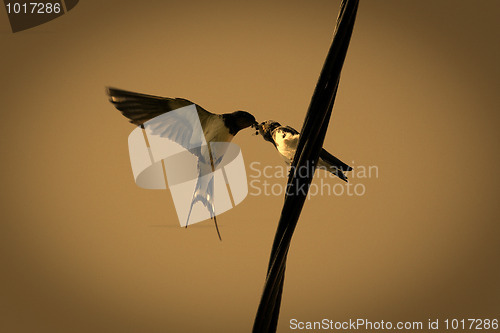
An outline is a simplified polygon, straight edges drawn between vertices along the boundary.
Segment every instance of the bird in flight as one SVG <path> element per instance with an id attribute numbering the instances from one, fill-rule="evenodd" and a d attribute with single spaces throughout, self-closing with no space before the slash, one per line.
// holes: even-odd
<path id="1" fill-rule="evenodd" d="M 277 122 L 272 120 L 268 120 L 257 125 L 256 128 L 265 140 L 272 143 L 284 159 L 286 164 L 290 165 L 293 160 L 300 136 L 300 132 L 289 126 L 283 126 Z M 318 165 L 319 168 L 323 168 L 347 182 L 347 178 L 344 172 L 353 170 L 352 168 L 334 156 L 324 149 L 322 149 L 319 156 Z"/>
<path id="2" fill-rule="evenodd" d="M 225 149 L 211 150 L 211 144 L 218 142 L 230 142 L 239 131 L 248 127 L 256 127 L 258 124 L 254 116 L 245 111 L 236 111 L 231 113 L 219 114 L 211 113 L 200 106 L 186 99 L 180 98 L 170 98 L 137 93 L 114 88 L 108 88 L 107 93 L 112 104 L 133 124 L 144 128 L 145 123 L 152 128 L 152 133 L 169 139 L 181 145 L 198 158 L 198 180 L 194 191 L 190 209 L 186 223 L 187 228 L 194 203 L 200 202 L 209 210 L 210 216 L 214 221 L 217 232 L 220 239 L 214 207 L 214 190 L 213 177 L 205 177 L 214 171 L 224 155 Z M 198 124 L 198 119 L 204 137 L 207 144 L 193 149 L 192 145 L 195 134 L 194 124 Z M 165 121 L 159 116 L 164 114 L 191 105 L 195 105 L 196 111 L 195 115 L 186 112 L 170 113 L 174 116 Z"/>
<path id="3" fill-rule="evenodd" d="M 138 126 L 142 125 L 147 121 L 167 112 L 194 104 L 196 108 L 203 131 L 207 143 L 216 142 L 230 142 L 235 135 L 241 130 L 253 125 L 255 127 L 257 123 L 254 116 L 245 111 L 236 111 L 232 113 L 218 114 L 211 113 L 200 106 L 186 99 L 180 98 L 171 98 L 149 95 L 127 91 L 114 88 L 108 88 L 107 92 L 110 98 L 110 101 L 132 123 Z"/>

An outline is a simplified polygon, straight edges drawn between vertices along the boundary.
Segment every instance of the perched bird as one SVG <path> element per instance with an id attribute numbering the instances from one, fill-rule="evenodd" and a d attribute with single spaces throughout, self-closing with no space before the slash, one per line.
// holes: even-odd
<path id="1" fill-rule="evenodd" d="M 217 225 L 213 203 L 214 190 L 213 185 L 213 177 L 202 177 L 214 171 L 224 155 L 225 149 L 220 149 L 216 152 L 211 149 L 211 143 L 220 142 L 230 142 L 239 131 L 251 126 L 256 128 L 258 124 L 254 116 L 245 111 L 236 111 L 232 113 L 218 114 L 211 113 L 200 106 L 188 100 L 181 98 L 169 98 L 143 94 L 112 88 L 107 89 L 110 100 L 118 110 L 134 124 L 144 128 L 144 123 L 151 127 L 154 135 L 165 137 L 181 145 L 198 158 L 198 181 L 194 190 L 191 206 L 185 226 L 189 225 L 189 219 L 194 204 L 200 202 L 207 208 L 214 222 L 220 239 L 220 235 Z M 207 144 L 193 149 L 192 145 L 194 133 L 193 132 L 198 123 L 198 118 Z M 191 114 L 180 112 L 180 114 L 172 113 L 173 117 L 168 117 L 166 123 L 159 115 L 191 105 L 195 105 L 196 113 Z M 154 118 L 159 119 L 157 122 Z"/>
<path id="2" fill-rule="evenodd" d="M 295 153 L 300 137 L 300 133 L 290 126 L 283 126 L 276 121 L 268 120 L 257 125 L 257 129 L 264 139 L 272 143 L 284 159 L 286 164 L 290 165 L 294 157 Z M 320 152 L 318 163 L 318 168 L 323 168 L 347 182 L 347 178 L 343 172 L 352 170 L 352 168 L 328 152 L 324 148 Z"/>

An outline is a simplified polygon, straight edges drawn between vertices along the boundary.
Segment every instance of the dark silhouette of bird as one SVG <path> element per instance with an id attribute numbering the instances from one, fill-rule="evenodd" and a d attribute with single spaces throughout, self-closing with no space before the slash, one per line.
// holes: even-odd
<path id="1" fill-rule="evenodd" d="M 127 91 L 114 88 L 108 88 L 107 92 L 111 101 L 119 111 L 134 124 L 139 126 L 144 124 L 147 121 L 167 112 L 194 104 L 207 142 L 230 142 L 235 135 L 242 129 L 258 124 L 254 116 L 245 111 L 236 111 L 232 113 L 218 114 L 211 113 L 200 106 L 186 99 L 180 98 L 171 98 L 149 95 Z"/>
<path id="2" fill-rule="evenodd" d="M 219 114 L 211 113 L 200 106 L 186 99 L 162 97 L 132 92 L 114 88 L 108 88 L 107 92 L 111 103 L 133 124 L 144 128 L 145 123 L 152 130 L 152 134 L 167 138 L 181 145 L 198 158 L 198 180 L 194 191 L 190 209 L 185 226 L 188 226 L 192 209 L 195 203 L 200 202 L 208 209 L 210 216 L 214 221 L 219 238 L 220 234 L 218 229 L 214 206 L 214 192 L 213 177 L 205 177 L 215 171 L 225 152 L 224 147 L 216 150 L 212 147 L 222 147 L 218 145 L 210 145 L 217 142 L 230 142 L 239 131 L 248 127 L 254 127 L 258 125 L 254 116 L 245 111 L 236 111 L 231 113 Z M 193 139 L 196 135 L 197 124 L 201 124 L 201 129 L 207 145 L 193 147 Z M 197 113 L 182 110 L 177 113 L 170 113 L 171 117 L 157 117 L 166 113 L 186 107 L 194 104 Z"/>
<path id="3" fill-rule="evenodd" d="M 290 165 L 294 157 L 300 136 L 300 132 L 289 126 L 283 126 L 277 122 L 272 120 L 268 120 L 257 125 L 256 127 L 258 131 L 263 137 L 267 141 L 271 142 L 273 144 L 284 159 L 286 164 Z M 344 172 L 353 170 L 352 168 L 324 149 L 321 149 L 318 162 L 318 168 L 323 168 L 347 182 L 347 178 Z"/>

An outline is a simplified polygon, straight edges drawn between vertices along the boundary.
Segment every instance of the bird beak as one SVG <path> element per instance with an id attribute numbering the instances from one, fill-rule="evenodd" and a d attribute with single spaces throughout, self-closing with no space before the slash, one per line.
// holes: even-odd
<path id="1" fill-rule="evenodd" d="M 259 123 L 255 121 L 251 126 L 251 128 L 255 129 L 256 133 L 254 134 L 258 135 L 259 133 Z"/>
<path id="2" fill-rule="evenodd" d="M 264 140 L 272 142 L 271 135 L 270 137 L 269 129 L 266 125 L 266 122 L 262 122 L 262 123 L 256 125 L 256 127 L 255 127 L 258 132 L 264 139 Z"/>

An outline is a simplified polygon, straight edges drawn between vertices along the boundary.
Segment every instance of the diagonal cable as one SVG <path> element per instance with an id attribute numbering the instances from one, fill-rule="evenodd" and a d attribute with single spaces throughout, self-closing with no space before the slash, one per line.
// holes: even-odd
<path id="1" fill-rule="evenodd" d="M 327 56 L 306 115 L 288 181 L 284 204 L 272 248 L 264 289 L 253 326 L 253 333 L 276 332 L 282 296 L 287 255 L 293 233 L 297 223 L 312 180 L 319 155 L 326 134 L 340 78 L 341 71 L 352 33 L 359 1 L 355 0 L 343 0 L 341 5 L 333 40 Z"/>

